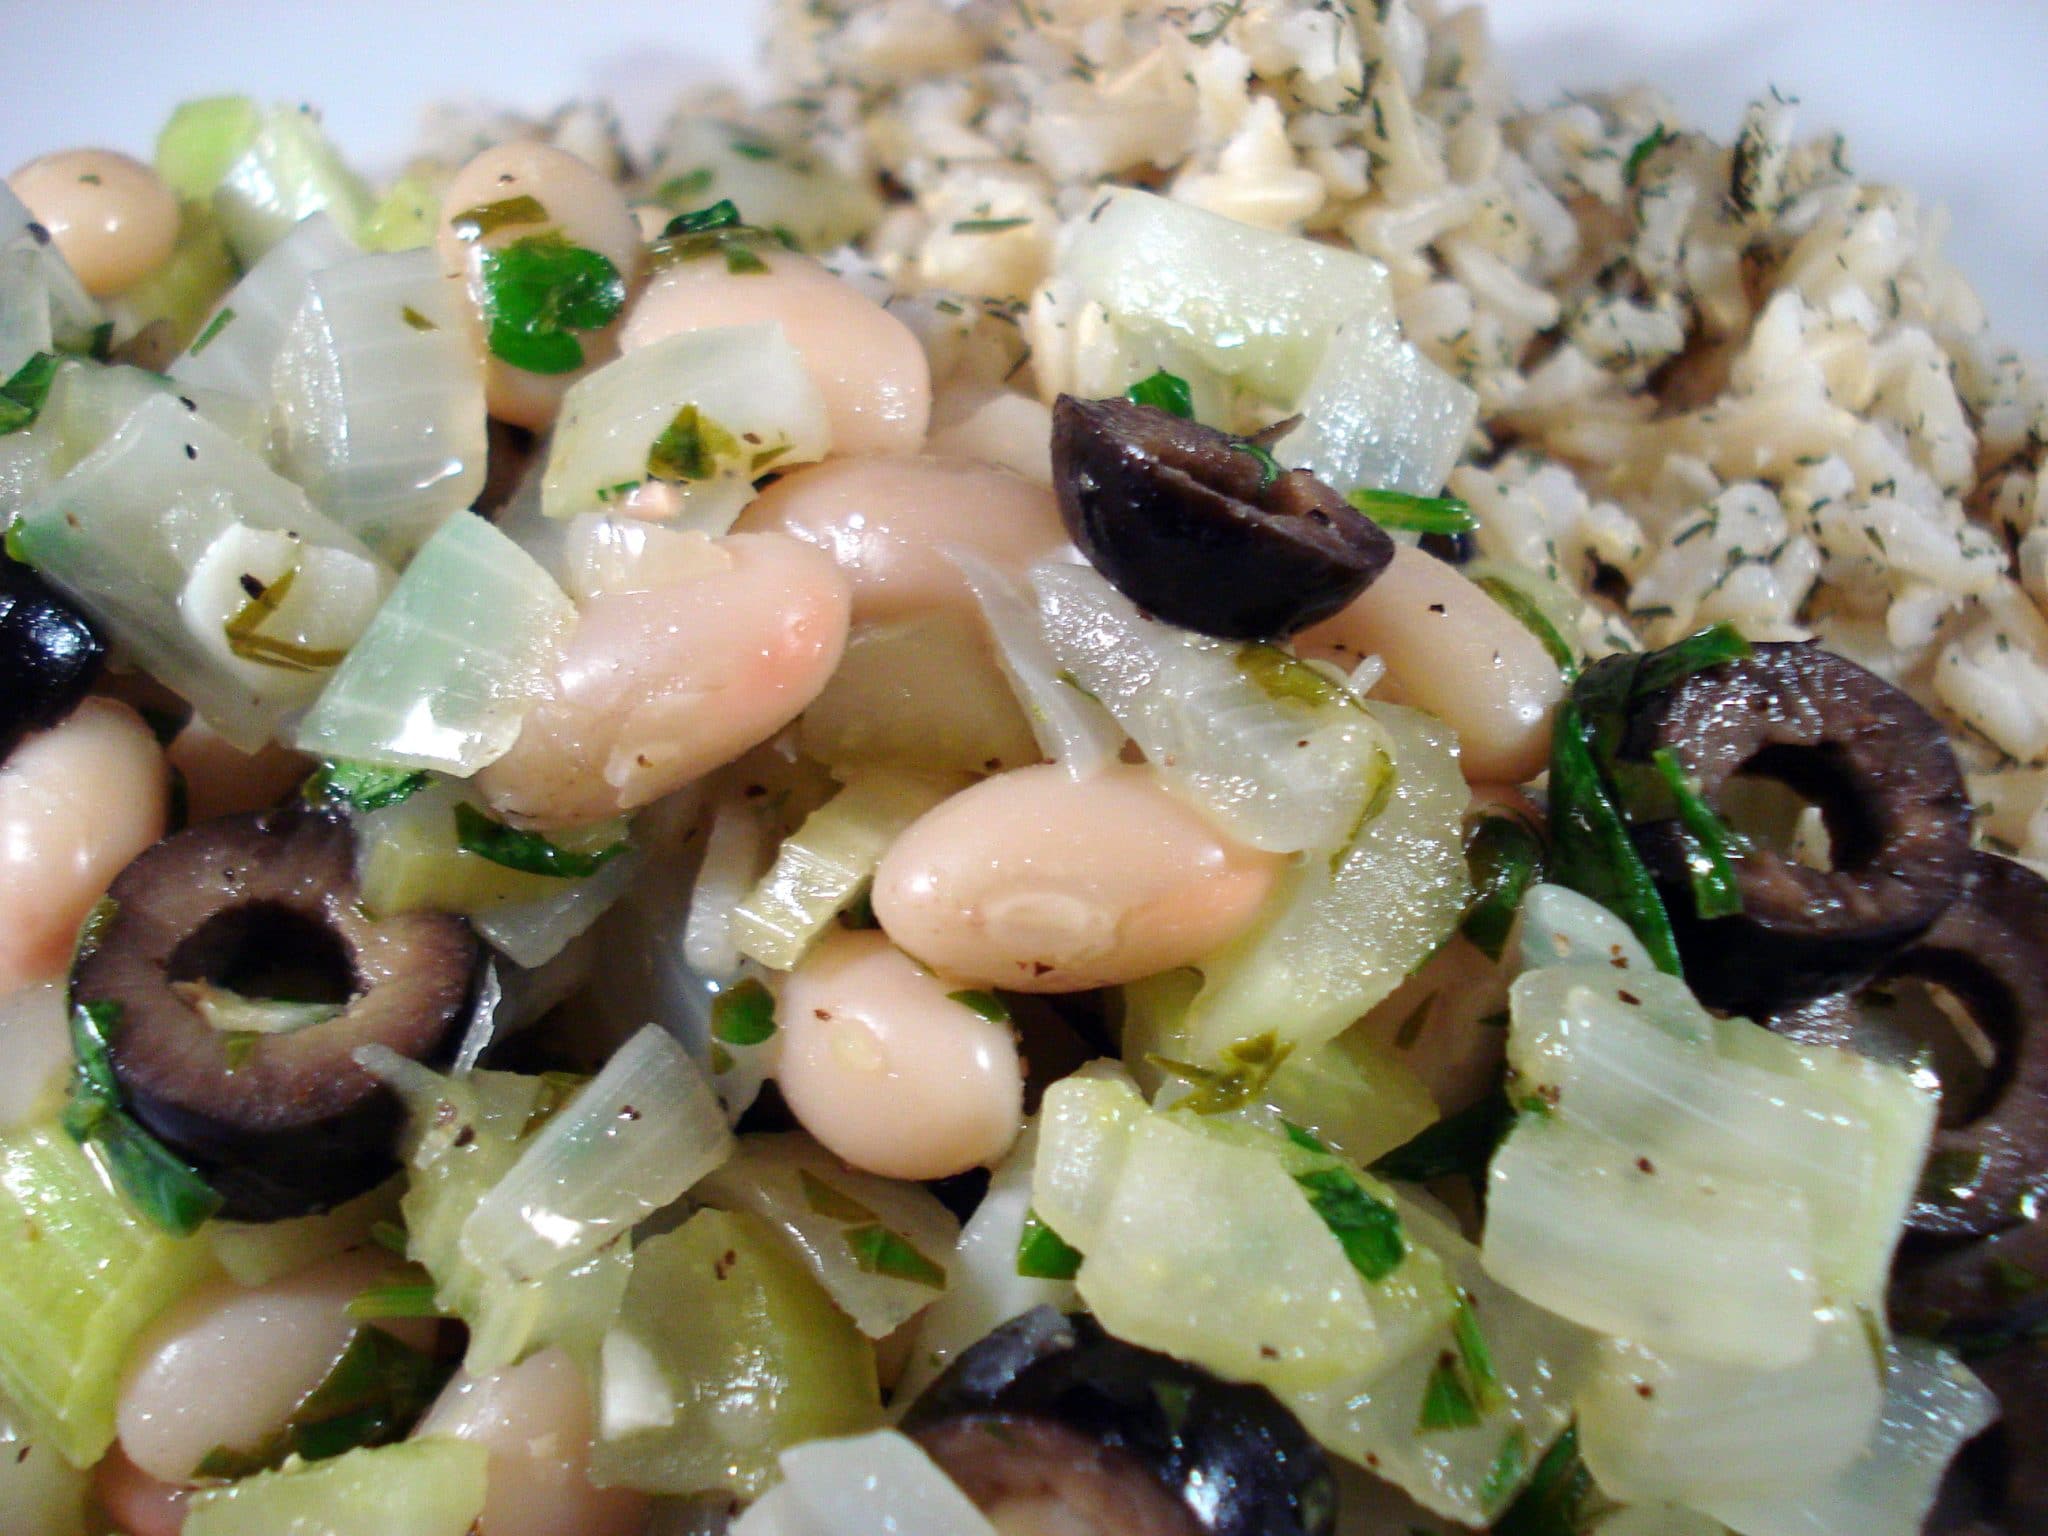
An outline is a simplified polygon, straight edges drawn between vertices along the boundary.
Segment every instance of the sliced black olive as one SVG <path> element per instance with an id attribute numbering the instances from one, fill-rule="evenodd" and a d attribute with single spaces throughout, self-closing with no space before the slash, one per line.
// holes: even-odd
<path id="1" fill-rule="evenodd" d="M 1077 1528 L 1119 1532 L 1119 1536 L 1329 1536 L 1335 1526 L 1337 1494 L 1327 1458 L 1294 1417 L 1263 1387 L 1222 1382 L 1196 1366 L 1110 1338 L 1091 1318 L 1042 1307 L 1009 1322 L 963 1353 L 911 1408 L 902 1424 L 984 1512 L 997 1517 L 1007 1504 L 1049 1504 L 1076 1517 Z"/>
<path id="2" fill-rule="evenodd" d="M 1368 586 L 1393 557 L 1388 534 L 1307 471 L 1281 471 L 1258 440 L 1238 439 L 1160 409 L 1119 399 L 1087 401 L 1061 395 L 1054 409 L 1052 447 L 1053 474 L 1067 531 L 1086 556 L 1116 588 L 1144 610 L 1170 623 L 1224 638 L 1267 639 L 1290 635 L 1336 613 Z"/>
<path id="3" fill-rule="evenodd" d="M 1717 810 L 1721 791 L 1739 774 L 1776 779 L 1820 808 L 1830 837 L 1831 869 L 1813 869 L 1774 849 L 1758 846 L 1735 863 L 1742 913 L 1709 921 L 1696 917 L 1691 893 L 1688 843 L 1676 819 L 1640 824 L 1634 836 L 1670 911 L 1690 984 L 1712 1006 L 1755 1014 L 1826 993 L 1866 976 L 1931 926 L 1957 897 L 1969 850 L 1970 806 L 1954 754 L 1940 725 L 1907 695 L 1859 666 L 1810 644 L 1756 645 L 1753 656 L 1698 672 L 1649 697 L 1628 722 L 1619 756 L 1646 762 L 1658 748 L 1669 748 Z"/>
<path id="4" fill-rule="evenodd" d="M 72 974 L 73 1002 L 111 1006 L 109 1057 L 127 1107 L 152 1134 L 193 1165 L 224 1200 L 223 1216 L 259 1222 L 322 1210 L 375 1186 L 395 1170 L 394 1147 L 403 1116 L 396 1098 L 352 1059 L 355 1049 L 373 1043 L 434 1066 L 452 1058 L 469 1006 L 481 952 L 465 922 L 440 913 L 410 913 L 374 922 L 362 909 L 353 869 L 353 838 L 344 823 L 294 810 L 205 822 L 156 844 L 123 870 Z M 228 1032 L 208 1018 L 233 1018 L 214 1004 L 222 997 L 332 1006 L 337 1012 L 286 1032 Z"/>
<path id="5" fill-rule="evenodd" d="M 106 644 L 89 620 L 48 587 L 30 566 L 0 555 L 0 759 L 10 752 L 27 731 L 51 727 L 71 711 L 99 676 L 105 656 Z"/>
<path id="6" fill-rule="evenodd" d="M 1972 1356 L 1966 1363 L 1998 1400 L 1999 1418 L 1988 1431 L 1966 1446 L 1951 1467 L 1926 1528 L 1930 1536 L 2038 1536 L 2048 1529 L 2048 1343 L 2027 1338 L 1989 1355 Z"/>

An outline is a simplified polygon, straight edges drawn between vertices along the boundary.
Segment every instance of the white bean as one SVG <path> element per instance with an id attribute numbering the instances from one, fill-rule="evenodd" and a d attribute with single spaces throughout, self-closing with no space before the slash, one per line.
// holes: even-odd
<path id="1" fill-rule="evenodd" d="M 117 1443 L 93 1470 L 92 1490 L 95 1501 L 123 1536 L 180 1536 L 187 1511 L 189 1489 L 151 1477 L 125 1456 Z"/>
<path id="2" fill-rule="evenodd" d="M 811 258 L 769 246 L 756 252 L 768 270 L 736 272 L 714 254 L 673 263 L 656 272 L 629 314 L 620 345 L 628 351 L 685 331 L 779 321 L 825 401 L 834 455 L 914 453 L 923 442 L 931 409 L 930 366 L 921 344 L 903 322 Z"/>
<path id="3" fill-rule="evenodd" d="M 659 799 L 764 741 L 796 717 L 823 690 L 843 651 L 849 627 L 849 584 L 828 558 L 795 540 L 769 535 L 737 535 L 713 542 L 723 560 L 685 567 L 651 590 L 612 590 L 589 598 L 555 668 L 549 695 L 529 713 L 512 751 L 478 775 L 476 783 L 494 809 L 535 825 L 562 827 L 599 820 Z"/>
<path id="4" fill-rule="evenodd" d="M 9 187 L 51 236 L 56 248 L 91 295 L 105 298 L 131 287 L 156 271 L 171 255 L 179 232 L 180 212 L 176 198 L 153 169 L 121 153 L 100 149 L 77 149 L 47 155 L 24 164 L 9 179 Z"/>
<path id="5" fill-rule="evenodd" d="M 1247 929 L 1272 890 L 1284 862 L 1279 857 L 1236 845 L 1165 788 L 1149 768 L 1119 764 L 1078 783 L 1057 766 L 1041 765 L 994 776 L 944 802 L 905 831 L 883 857 L 873 884 L 873 906 L 886 933 L 907 952 L 946 974 L 1019 991 L 1064 992 L 1118 984 L 1198 961 Z"/>
<path id="6" fill-rule="evenodd" d="M 435 243 L 448 271 L 466 281 L 483 325 L 488 326 L 482 270 L 486 254 L 548 230 L 611 261 L 630 292 L 639 275 L 643 251 L 637 222 L 618 187 L 608 177 L 572 154 L 541 142 L 519 141 L 487 148 L 455 173 L 444 194 Z M 570 384 L 616 353 L 620 325 L 617 320 L 596 331 L 571 331 L 586 356 L 582 366 L 558 373 L 535 373 L 490 355 L 486 375 L 487 405 L 493 418 L 538 431 L 550 426 Z M 465 214 L 527 197 L 540 205 L 546 222 L 511 222 L 481 235 L 456 227 Z"/>
<path id="7" fill-rule="evenodd" d="M 1013 1030 L 953 997 L 965 984 L 932 974 L 874 932 L 840 932 L 821 942 L 788 978 L 778 1006 L 782 1045 L 777 1080 L 792 1113 L 818 1141 L 851 1165 L 887 1177 L 921 1180 L 945 1177 L 997 1161 L 1015 1138 L 1021 1122 L 1023 1071 Z"/>
<path id="8" fill-rule="evenodd" d="M 275 805 L 314 770 L 314 759 L 274 743 L 251 755 L 230 744 L 196 714 L 172 741 L 165 754 L 169 763 L 184 779 L 187 817 L 194 822 L 267 809 Z"/>
<path id="9" fill-rule="evenodd" d="M 0 939 L 0 993 L 64 975 L 79 925 L 117 873 L 165 832 L 169 787 L 161 751 L 147 725 L 128 705 L 90 697 L 57 726 L 26 738 L 0 766 Z"/>
<path id="10" fill-rule="evenodd" d="M 189 1482 L 201 1460 L 214 1448 L 250 1449 L 283 1426 L 302 1399 L 327 1376 L 360 1325 L 345 1311 L 350 1300 L 393 1270 L 396 1260 L 380 1250 L 363 1250 L 305 1268 L 261 1287 L 245 1290 L 225 1277 L 188 1294 L 153 1324 L 133 1350 L 115 1416 L 121 1448 L 143 1473 L 170 1483 Z M 379 1324 L 419 1348 L 429 1344 L 434 1326 L 430 1319 Z"/>
<path id="11" fill-rule="evenodd" d="M 880 457 L 832 460 L 793 472 L 777 481 L 752 502 L 737 525 L 744 530 L 781 532 L 827 551 L 853 582 L 854 618 L 864 624 L 948 607 L 979 617 L 972 591 L 941 550 L 951 544 L 971 549 L 1001 568 L 1020 573 L 1067 542 L 1052 490 L 1003 468 L 965 460 Z"/>
<path id="12" fill-rule="evenodd" d="M 1397 545 L 1393 560 L 1370 587 L 1339 613 L 1295 638 L 1300 655 L 1334 661 L 1348 670 L 1366 655 L 1379 655 L 1400 698 L 1437 716 L 1458 734 L 1463 772 L 1471 782 L 1521 783 L 1541 772 L 1548 761 L 1550 720 L 1564 693 L 1563 679 L 1541 643 L 1499 604 L 1450 565 L 1416 548 Z"/>
<path id="13" fill-rule="evenodd" d="M 581 1372 L 566 1351 L 551 1347 L 510 1368 L 476 1378 L 459 1371 L 417 1427 L 413 1436 L 455 1438 L 483 1445 L 489 1453 L 488 1491 L 478 1528 L 482 1536 L 630 1536 L 644 1524 L 649 1501 L 644 1494 L 628 1489 L 596 1489 L 586 1476 L 594 1428 L 592 1405 Z"/>

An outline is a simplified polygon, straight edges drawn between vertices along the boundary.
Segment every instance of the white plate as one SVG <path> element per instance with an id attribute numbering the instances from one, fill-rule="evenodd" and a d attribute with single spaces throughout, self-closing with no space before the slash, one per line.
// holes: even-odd
<path id="1" fill-rule="evenodd" d="M 365 164 L 388 166 L 403 154 L 424 103 L 476 96 L 535 110 L 576 93 L 617 98 L 629 125 L 645 132 L 692 84 L 749 67 L 760 0 L 478 0 L 0 0 L 0 58 L 7 62 L 0 167 L 66 144 L 94 142 L 145 152 L 169 106 L 189 95 L 235 90 L 320 104 L 338 140 Z M 1637 78 L 1660 84 L 1695 122 L 1727 136 L 1748 96 L 1770 84 L 1804 101 L 1807 126 L 1848 131 L 1854 163 L 1868 174 L 1909 184 L 1954 212 L 1953 251 L 1984 293 L 1996 326 L 2037 356 L 2048 355 L 2048 204 L 2035 156 L 2048 137 L 2048 97 L 2039 73 L 2048 52 L 2048 4 L 2023 0 L 1495 0 L 1494 23 L 1526 101 Z"/>

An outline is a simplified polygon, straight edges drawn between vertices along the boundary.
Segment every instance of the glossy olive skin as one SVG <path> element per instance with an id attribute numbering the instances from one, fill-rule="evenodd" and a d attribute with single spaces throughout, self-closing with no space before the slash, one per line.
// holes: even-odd
<path id="1" fill-rule="evenodd" d="M 1932 926 L 1961 891 L 1969 849 L 1971 810 L 1961 773 L 1942 727 L 1908 696 L 1863 668 L 1810 644 L 1757 644 L 1753 656 L 1695 673 L 1644 700 L 1627 721 L 1618 756 L 1645 765 L 1657 749 L 1669 747 L 1710 803 L 1737 772 L 1776 778 L 1821 806 L 1829 829 L 1835 868 L 1813 870 L 1768 847 L 1754 849 L 1735 863 L 1743 912 L 1707 922 L 1695 915 L 1687 862 L 1689 844 L 1675 819 L 1638 824 L 1632 834 L 1663 895 L 1684 959 L 1686 979 L 1709 1006 L 1754 1014 L 1825 994 L 1866 977 Z"/>
<path id="2" fill-rule="evenodd" d="M 1168 622 L 1222 638 L 1267 639 L 1288 636 L 1336 613 L 1367 587 L 1393 556 L 1390 536 L 1307 471 L 1280 471 L 1260 447 L 1152 407 L 1117 399 L 1086 401 L 1061 395 L 1053 411 L 1052 465 L 1063 519 L 1070 537 L 1106 578 L 1139 607 Z"/>
<path id="3" fill-rule="evenodd" d="M 49 588 L 29 566 L 0 555 L 0 758 L 4 758 L 28 731 L 54 726 L 79 702 L 100 675 L 106 652 L 105 641 L 90 621 Z"/>
<path id="4" fill-rule="evenodd" d="M 970 1492 L 1016 1478 L 1020 1461 L 1044 1457 L 1047 1480 L 1100 1509 L 1112 1507 L 1132 1522 L 1118 1528 L 1142 1536 L 1332 1536 L 1338 1496 L 1327 1458 L 1288 1411 L 1263 1388 L 1223 1382 L 1197 1367 L 1111 1338 L 1091 1318 L 1042 1307 L 1009 1322 L 960 1355 L 912 1406 L 902 1425 Z M 984 1457 L 1008 1463 L 995 1478 L 975 1463 Z"/>
<path id="5" fill-rule="evenodd" d="M 154 845 L 117 876 L 74 965 L 70 991 L 75 1005 L 111 1005 L 108 1054 L 126 1106 L 142 1125 L 195 1168 L 223 1199 L 223 1217 L 265 1222 L 325 1209 L 372 1188 L 396 1170 L 395 1148 L 404 1115 L 394 1094 L 353 1061 L 355 1049 L 374 1043 L 433 1066 L 452 1059 L 469 1014 L 481 949 L 464 921 L 441 913 L 408 913 L 373 922 L 360 907 L 350 830 L 340 821 L 292 809 L 202 823 Z M 207 982 L 260 996 L 323 997 L 342 1006 L 338 1015 L 293 1031 L 231 1041 L 194 1006 L 188 985 Z"/>

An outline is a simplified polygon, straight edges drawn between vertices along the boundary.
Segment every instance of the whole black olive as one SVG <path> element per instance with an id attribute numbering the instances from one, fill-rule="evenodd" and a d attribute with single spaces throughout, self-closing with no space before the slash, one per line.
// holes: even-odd
<path id="1" fill-rule="evenodd" d="M 402 1110 L 394 1095 L 352 1060 L 356 1048 L 375 1043 L 430 1065 L 452 1058 L 469 1008 L 481 950 L 464 921 L 424 911 L 374 921 L 363 912 L 353 869 L 353 839 L 345 824 L 296 810 L 204 822 L 152 846 L 118 876 L 73 970 L 72 997 L 77 1005 L 109 1005 L 109 1060 L 128 1109 L 152 1134 L 190 1163 L 223 1198 L 222 1216 L 262 1222 L 324 1209 L 369 1189 L 393 1173 Z M 306 1005 L 307 1022 L 286 1032 L 242 1032 L 233 1025 L 266 1016 L 282 1019 L 277 1000 Z"/>
<path id="2" fill-rule="evenodd" d="M 1773 849 L 1756 847 L 1734 863 L 1742 913 L 1704 921 L 1695 914 L 1690 879 L 1690 843 L 1676 819 L 1638 824 L 1633 836 L 1670 910 L 1689 984 L 1711 1006 L 1754 1014 L 1829 992 L 1868 975 L 1940 918 L 1960 890 L 1969 849 L 1970 805 L 1956 760 L 1941 726 L 1907 695 L 1859 666 L 1810 644 L 1759 644 L 1751 657 L 1699 671 L 1648 697 L 1628 720 L 1618 756 L 1646 763 L 1658 748 L 1669 748 L 1717 810 L 1719 793 L 1738 773 L 1777 779 L 1819 807 L 1829 830 L 1832 869 L 1812 869 Z"/>
<path id="3" fill-rule="evenodd" d="M 1262 1387 L 1222 1382 L 1196 1366 L 1110 1338 L 1092 1318 L 1039 1308 L 1004 1325 L 962 1354 L 911 1408 L 902 1425 L 985 1512 L 995 1516 L 1011 1503 L 1051 1504 L 1075 1517 L 1077 1528 L 1119 1532 L 1121 1536 L 1329 1536 L 1335 1527 L 1337 1490 L 1326 1456 L 1289 1412 Z"/>
<path id="4" fill-rule="evenodd" d="M 89 620 L 48 587 L 30 566 L 0 555 L 0 758 L 11 752 L 25 733 L 54 725 L 72 710 L 100 675 L 106 651 L 105 642 Z"/>
<path id="5" fill-rule="evenodd" d="M 1054 479 L 1066 528 L 1084 554 L 1120 592 L 1149 613 L 1182 627 L 1225 638 L 1268 639 L 1290 635 L 1338 612 L 1372 582 L 1392 558 L 1392 542 L 1382 529 L 1307 471 L 1281 471 L 1258 440 L 1238 439 L 1152 406 L 1116 399 L 1085 401 L 1062 395 L 1054 408 L 1052 446 Z"/>

